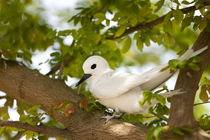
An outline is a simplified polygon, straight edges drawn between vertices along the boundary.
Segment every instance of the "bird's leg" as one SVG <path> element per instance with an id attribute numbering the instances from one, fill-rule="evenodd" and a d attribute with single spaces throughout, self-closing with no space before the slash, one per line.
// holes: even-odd
<path id="1" fill-rule="evenodd" d="M 101 119 L 106 119 L 105 124 L 112 119 L 116 117 L 115 116 L 119 111 L 119 109 L 117 108 L 115 108 L 114 113 L 111 115 L 102 116 Z"/>
<path id="2" fill-rule="evenodd" d="M 120 114 L 121 115 L 116 117 L 116 116 L 113 118 L 117 119 L 121 119 L 125 114 L 125 112 L 124 112 Z"/>

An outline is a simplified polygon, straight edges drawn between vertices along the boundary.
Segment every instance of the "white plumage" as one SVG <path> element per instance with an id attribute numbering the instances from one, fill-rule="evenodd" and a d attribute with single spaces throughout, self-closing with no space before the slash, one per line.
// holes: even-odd
<path id="1" fill-rule="evenodd" d="M 84 73 L 89 76 L 80 80 L 78 84 L 82 83 L 85 79 L 89 79 L 89 89 L 93 96 L 98 99 L 100 103 L 107 107 L 118 110 L 122 112 L 129 113 L 139 113 L 146 114 L 148 109 L 152 106 L 158 102 L 158 101 L 154 99 L 151 104 L 146 103 L 142 106 L 139 105 L 139 101 L 143 100 L 142 94 L 144 90 L 153 90 L 168 80 L 174 73 L 171 73 L 169 68 L 165 68 L 169 65 L 168 64 L 162 65 L 144 73 L 138 75 L 124 72 L 120 72 L 112 70 L 109 66 L 106 60 L 100 56 L 91 56 L 84 62 L 83 67 Z M 178 60 L 184 60 L 188 59 L 193 56 L 197 55 L 201 53 L 209 47 L 205 47 L 195 52 L 191 49 L 187 50 Z M 176 90 L 161 94 L 165 97 L 170 97 L 182 93 L 184 93 Z"/>

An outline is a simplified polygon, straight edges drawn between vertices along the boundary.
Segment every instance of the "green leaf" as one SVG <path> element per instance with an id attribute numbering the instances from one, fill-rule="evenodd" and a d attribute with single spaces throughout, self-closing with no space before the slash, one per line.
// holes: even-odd
<path id="1" fill-rule="evenodd" d="M 182 60 L 184 61 L 179 61 L 178 65 L 177 63 L 178 68 L 184 68 L 186 66 L 187 62 L 187 60 Z"/>
<path id="2" fill-rule="evenodd" d="M 159 0 L 155 5 L 157 8 L 156 7 L 155 12 L 159 11 L 162 7 L 164 3 L 165 0 Z"/>
<path id="3" fill-rule="evenodd" d="M 146 38 L 145 43 L 145 45 L 149 47 L 150 46 L 150 42 L 149 38 Z"/>
<path id="4" fill-rule="evenodd" d="M 101 36 L 97 34 L 93 34 L 95 35 L 92 35 L 91 39 L 96 43 L 94 44 L 98 44 L 101 40 Z"/>
<path id="5" fill-rule="evenodd" d="M 60 52 L 54 52 L 49 55 L 52 57 L 56 57 L 60 56 Z"/>
<path id="6" fill-rule="evenodd" d="M 165 45 L 168 47 L 173 43 L 173 41 L 172 37 L 168 34 L 166 33 L 164 36 Z"/>
<path id="7" fill-rule="evenodd" d="M 147 133 L 147 140 L 152 140 L 154 131 L 155 131 L 156 127 L 151 127 Z"/>
<path id="8" fill-rule="evenodd" d="M 191 3 L 185 0 L 181 2 L 183 3 L 182 4 L 188 5 L 191 4 Z"/>
<path id="9" fill-rule="evenodd" d="M 165 117 L 163 116 L 161 115 L 167 115 L 169 112 L 169 108 L 167 106 L 160 103 L 159 103 L 155 105 L 154 111 L 160 116 Z"/>
<path id="10" fill-rule="evenodd" d="M 171 13 L 173 13 L 173 17 L 174 17 L 178 24 L 181 23 L 181 22 L 183 18 L 183 14 L 181 10 L 175 10 Z"/>
<path id="11" fill-rule="evenodd" d="M 104 13 L 96 13 L 95 15 L 94 13 L 94 18 L 105 19 L 105 17 Z"/>
<path id="12" fill-rule="evenodd" d="M 204 59 L 200 56 L 196 56 L 192 58 L 192 63 L 198 63 L 202 61 Z"/>
<path id="13" fill-rule="evenodd" d="M 109 26 L 110 24 L 110 20 L 106 19 L 106 25 Z"/>
<path id="14" fill-rule="evenodd" d="M 184 135 L 184 134 L 179 128 L 175 128 L 174 127 L 173 132 L 179 135 Z"/>
<path id="15" fill-rule="evenodd" d="M 123 25 L 123 27 L 126 23 L 127 25 L 128 19 L 127 17 L 121 17 L 118 22 L 119 25 Z"/>
<path id="16" fill-rule="evenodd" d="M 160 102 L 163 106 L 166 102 L 165 99 L 162 95 L 158 94 L 155 96 L 158 101 L 160 101 Z"/>
<path id="17" fill-rule="evenodd" d="M 38 136 L 38 140 L 47 140 L 49 138 L 45 135 L 40 135 L 42 136 Z"/>
<path id="18" fill-rule="evenodd" d="M 162 127 L 156 127 L 156 129 L 154 131 L 153 135 L 154 135 L 156 140 L 159 140 L 160 138 L 161 130 L 162 132 Z"/>
<path id="19" fill-rule="evenodd" d="M 153 136 L 154 136 L 156 140 L 159 140 L 162 129 L 162 127 L 158 126 L 156 127 L 151 127 L 148 132 L 147 135 L 147 140 L 152 140 Z"/>
<path id="20" fill-rule="evenodd" d="M 179 60 L 175 59 L 173 59 L 168 62 L 169 66 L 172 70 L 175 70 L 176 69 L 178 64 L 179 64 Z"/>
<path id="21" fill-rule="evenodd" d="M 206 28 L 207 24 L 207 18 L 205 16 L 203 20 L 200 24 L 199 27 L 199 29 L 202 31 Z"/>
<path id="22" fill-rule="evenodd" d="M 161 45 L 162 44 L 163 36 L 164 38 L 163 34 L 160 34 L 157 39 L 158 46 L 159 45 Z"/>
<path id="23" fill-rule="evenodd" d="M 197 65 L 193 63 L 189 63 L 188 66 L 189 68 L 195 71 L 199 71 L 200 69 L 201 68 Z"/>
<path id="24" fill-rule="evenodd" d="M 172 23 L 170 19 L 171 17 L 171 13 L 172 12 L 168 13 L 164 19 L 163 23 L 163 27 L 165 32 L 172 32 Z"/>
<path id="25" fill-rule="evenodd" d="M 137 23 L 138 22 L 137 17 L 133 17 L 129 20 L 131 24 L 131 26 L 135 26 Z"/>
<path id="26" fill-rule="evenodd" d="M 117 31 L 115 34 L 115 37 L 117 37 L 121 36 L 124 32 L 126 30 L 127 26 L 123 25 L 125 26 L 121 26 Z"/>
<path id="27" fill-rule="evenodd" d="M 110 49 L 114 50 L 113 51 L 117 50 L 117 46 L 115 41 L 113 40 L 105 40 L 104 43 L 108 45 Z"/>
<path id="28" fill-rule="evenodd" d="M 136 41 L 137 46 L 140 51 L 144 50 L 143 49 L 143 41 L 142 43 L 141 39 L 138 38 Z"/>
<path id="29" fill-rule="evenodd" d="M 180 128 L 180 129 L 185 131 L 188 132 L 192 132 L 194 130 L 192 128 L 185 126 L 181 127 Z"/>
<path id="30" fill-rule="evenodd" d="M 207 93 L 208 89 L 210 94 L 210 88 L 209 89 L 207 88 L 207 85 L 204 85 L 201 87 L 201 90 L 199 95 L 199 97 L 203 102 L 208 102 L 208 93 Z M 209 87 L 210 87 L 210 86 Z"/>
<path id="31" fill-rule="evenodd" d="M 152 92 L 147 90 L 146 90 L 144 91 L 143 92 L 143 100 L 139 102 L 140 106 L 143 106 L 146 101 L 147 101 L 150 105 L 154 96 Z"/>
<path id="32" fill-rule="evenodd" d="M 190 25 L 193 19 L 193 17 L 185 17 L 182 22 L 182 29 L 181 30 L 185 29 L 186 27 Z"/>
<path id="33" fill-rule="evenodd" d="M 96 24 L 100 24 L 102 21 L 106 19 L 106 18 L 104 14 L 105 13 L 96 13 L 94 16 L 95 19 L 99 19 L 94 23 Z"/>
<path id="34" fill-rule="evenodd" d="M 124 53 L 128 52 L 129 48 L 130 50 L 131 42 L 131 38 L 130 37 L 126 37 L 128 38 L 126 39 L 122 49 L 123 54 Z"/>

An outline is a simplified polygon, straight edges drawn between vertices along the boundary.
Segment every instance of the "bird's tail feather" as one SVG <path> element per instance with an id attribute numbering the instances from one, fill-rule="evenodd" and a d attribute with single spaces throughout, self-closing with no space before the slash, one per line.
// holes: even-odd
<path id="1" fill-rule="evenodd" d="M 185 93 L 183 90 L 179 89 L 177 90 L 170 91 L 162 94 L 160 94 L 166 98 L 168 97 L 172 97 L 172 96 L 181 94 Z"/>
<path id="2" fill-rule="evenodd" d="M 206 46 L 202 48 L 196 51 L 195 51 L 191 48 L 186 51 L 179 59 L 179 60 L 183 61 L 181 60 L 186 60 L 197 55 L 198 55 L 207 49 L 208 49 L 208 46 Z"/>

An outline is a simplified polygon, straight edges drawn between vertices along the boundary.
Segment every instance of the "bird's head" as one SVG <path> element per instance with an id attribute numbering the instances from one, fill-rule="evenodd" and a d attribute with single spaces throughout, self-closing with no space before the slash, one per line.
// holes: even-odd
<path id="1" fill-rule="evenodd" d="M 87 58 L 83 64 L 83 68 L 84 74 L 80 81 L 78 82 L 76 86 L 77 86 L 92 76 L 98 75 L 99 74 L 108 69 L 110 69 L 108 62 L 102 57 L 100 56 L 92 56 L 88 58 L 88 60 Z"/>

